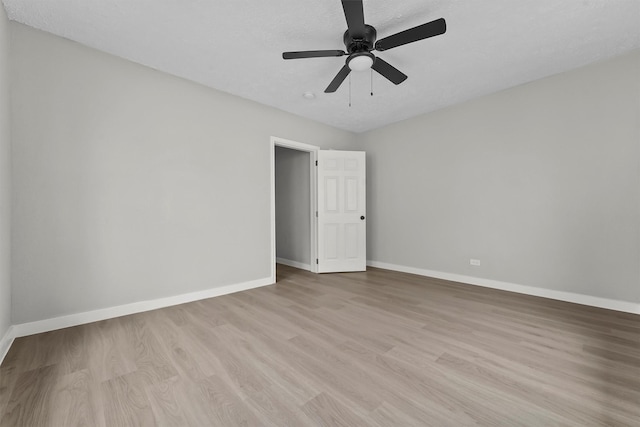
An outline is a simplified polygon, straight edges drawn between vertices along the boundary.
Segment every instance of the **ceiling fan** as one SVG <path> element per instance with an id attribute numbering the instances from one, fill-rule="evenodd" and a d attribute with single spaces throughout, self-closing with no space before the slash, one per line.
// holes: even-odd
<path id="1" fill-rule="evenodd" d="M 329 93 L 335 92 L 350 73 L 352 71 L 361 71 L 371 68 L 393 83 L 397 85 L 408 79 L 406 75 L 379 57 L 374 56 L 373 51 L 383 51 L 445 33 L 446 29 L 446 21 L 442 18 L 403 31 L 376 41 L 376 31 L 374 27 L 364 23 L 363 0 L 341 0 L 348 27 L 343 36 L 346 52 L 342 50 L 324 50 L 289 52 L 283 52 L 283 59 L 315 58 L 320 57 L 336 57 L 347 55 L 346 63 L 334 78 L 324 92 Z"/>

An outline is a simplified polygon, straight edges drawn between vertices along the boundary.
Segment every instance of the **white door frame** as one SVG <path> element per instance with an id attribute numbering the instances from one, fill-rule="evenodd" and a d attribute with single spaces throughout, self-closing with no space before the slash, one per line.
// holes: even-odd
<path id="1" fill-rule="evenodd" d="M 317 220 L 316 216 L 317 204 L 317 176 L 315 166 L 317 159 L 317 153 L 320 147 L 294 141 L 272 136 L 270 139 L 270 160 L 271 214 L 271 278 L 274 284 L 276 281 L 276 238 L 275 225 L 276 221 L 275 206 L 275 150 L 276 146 L 283 147 L 296 150 L 310 153 L 310 205 L 309 209 L 310 223 L 310 264 L 312 272 L 317 273 Z"/>

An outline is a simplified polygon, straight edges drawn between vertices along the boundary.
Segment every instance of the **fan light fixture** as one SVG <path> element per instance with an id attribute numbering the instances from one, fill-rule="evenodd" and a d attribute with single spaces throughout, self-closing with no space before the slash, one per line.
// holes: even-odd
<path id="1" fill-rule="evenodd" d="M 334 94 L 352 71 L 364 71 L 370 69 L 378 73 L 395 85 L 402 83 L 407 79 L 406 75 L 379 57 L 375 57 L 372 52 L 376 51 L 381 52 L 436 36 L 444 34 L 447 28 L 445 19 L 440 18 L 388 36 L 377 41 L 377 30 L 364 22 L 363 0 L 341 0 L 348 28 L 343 35 L 343 40 L 346 50 L 318 50 L 283 52 L 282 57 L 286 60 L 304 58 L 336 57 L 347 56 L 346 64 L 340 69 L 324 92 Z"/>
<path id="2" fill-rule="evenodd" d="M 373 66 L 374 59 L 373 55 L 367 52 L 361 52 L 363 53 L 356 54 L 350 57 L 348 61 L 348 67 L 353 71 L 364 71 L 369 69 Z"/>

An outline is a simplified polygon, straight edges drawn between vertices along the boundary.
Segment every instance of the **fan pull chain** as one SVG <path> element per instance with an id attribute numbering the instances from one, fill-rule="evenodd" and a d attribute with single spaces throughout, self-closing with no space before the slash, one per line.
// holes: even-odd
<path id="1" fill-rule="evenodd" d="M 370 74 L 371 90 L 370 95 L 373 96 L 373 71 L 374 70 L 370 69 Z"/>
<path id="2" fill-rule="evenodd" d="M 352 104 L 351 101 L 351 72 L 349 75 L 349 106 L 350 108 Z"/>

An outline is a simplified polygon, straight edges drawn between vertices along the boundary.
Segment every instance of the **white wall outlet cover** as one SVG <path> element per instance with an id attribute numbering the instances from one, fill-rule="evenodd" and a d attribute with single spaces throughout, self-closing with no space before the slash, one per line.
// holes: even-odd
<path id="1" fill-rule="evenodd" d="M 479 266 L 481 265 L 481 261 L 477 259 L 470 259 L 470 265 L 475 266 Z"/>

